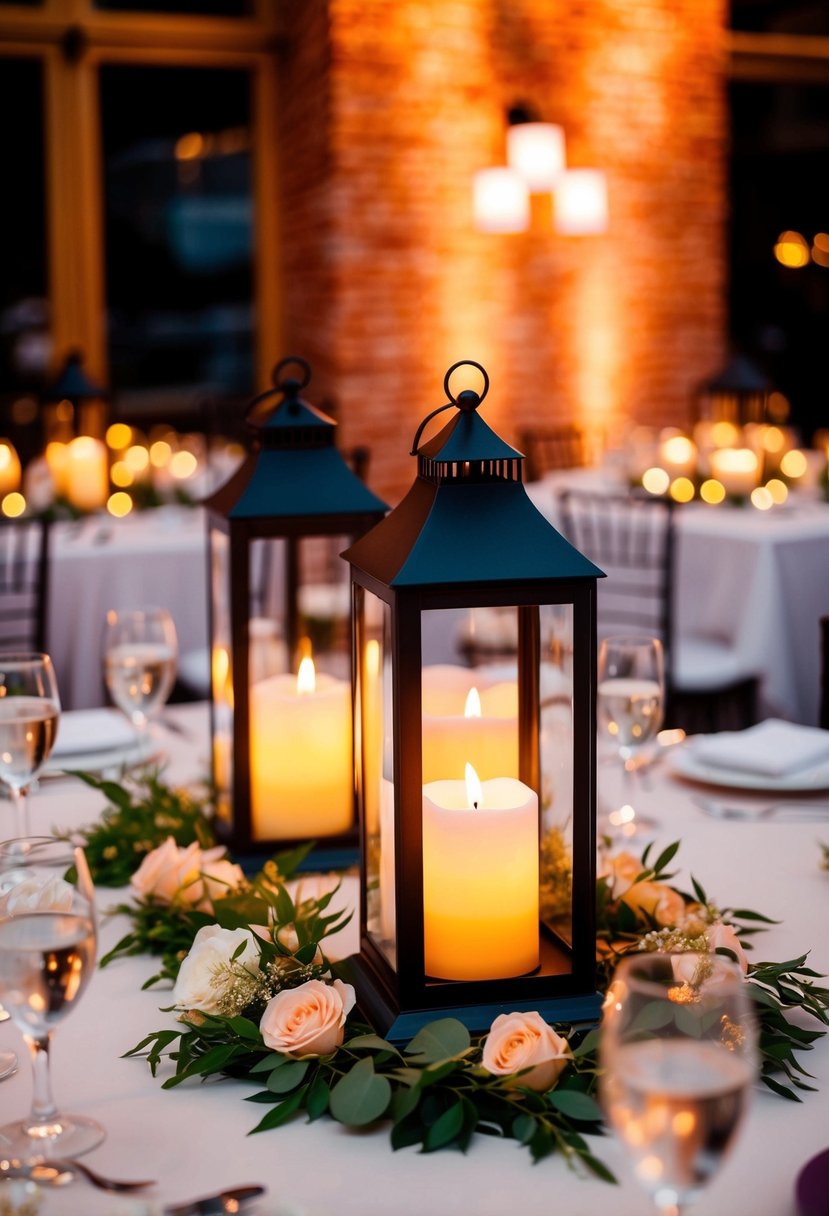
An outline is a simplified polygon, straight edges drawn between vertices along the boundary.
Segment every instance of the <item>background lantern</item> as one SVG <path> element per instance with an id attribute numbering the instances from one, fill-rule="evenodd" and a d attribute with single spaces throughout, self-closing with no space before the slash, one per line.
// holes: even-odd
<path id="1" fill-rule="evenodd" d="M 355 752 L 363 854 L 360 954 L 352 962 L 359 1004 L 384 1034 L 403 1039 L 439 1012 L 461 1018 L 472 1029 L 485 1029 L 497 1011 L 537 1009 L 550 1018 L 584 1020 L 595 1018 L 595 749 L 596 569 L 537 512 L 521 484 L 522 455 L 498 437 L 477 412 L 489 384 L 483 367 L 484 391 L 450 394 L 448 371 L 444 385 L 454 416 L 435 438 L 419 447 L 426 419 L 415 437 L 418 478 L 400 505 L 348 550 L 354 590 Z"/>
<path id="2" fill-rule="evenodd" d="M 273 370 L 274 386 L 251 402 L 247 418 L 256 438 L 251 452 L 232 478 L 208 499 L 212 759 L 219 833 L 238 850 L 268 851 L 288 841 L 316 839 L 327 846 L 330 865 L 341 859 L 343 847 L 357 848 L 351 731 L 350 602 L 347 569 L 338 555 L 349 537 L 359 535 L 383 516 L 387 507 L 350 469 L 334 445 L 335 422 L 298 396 L 311 377 L 307 362 L 288 357 Z M 279 376 L 292 363 L 302 368 L 302 379 Z"/>

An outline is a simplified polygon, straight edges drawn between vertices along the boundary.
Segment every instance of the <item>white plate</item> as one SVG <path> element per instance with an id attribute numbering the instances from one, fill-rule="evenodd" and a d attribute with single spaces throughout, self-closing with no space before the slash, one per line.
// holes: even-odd
<path id="1" fill-rule="evenodd" d="M 53 758 L 68 761 L 76 756 L 132 747 L 137 738 L 135 730 L 128 720 L 117 710 L 105 708 L 64 711 L 59 718 L 57 738 L 52 752 Z"/>
<path id="2" fill-rule="evenodd" d="M 150 735 L 137 737 L 128 744 L 119 747 L 76 752 L 69 755 L 51 756 L 41 771 L 41 777 L 47 777 L 68 771 L 80 771 L 98 775 L 105 774 L 116 779 L 124 772 L 140 763 L 145 762 L 159 752 L 158 740 Z"/>
<path id="3" fill-rule="evenodd" d="M 829 789 L 829 763 L 824 761 L 778 777 L 725 768 L 708 764 L 695 756 L 692 743 L 676 750 L 671 759 L 672 771 L 683 777 L 703 783 L 738 789 L 780 792 L 804 792 Z"/>

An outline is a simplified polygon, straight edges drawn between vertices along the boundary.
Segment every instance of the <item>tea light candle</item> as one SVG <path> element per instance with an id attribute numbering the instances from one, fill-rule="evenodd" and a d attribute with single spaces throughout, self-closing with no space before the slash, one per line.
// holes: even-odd
<path id="1" fill-rule="evenodd" d="M 760 468 L 760 462 L 755 452 L 748 448 L 725 448 L 712 451 L 709 456 L 711 476 L 721 483 L 728 495 L 736 497 L 747 497 L 758 484 Z"/>
<path id="2" fill-rule="evenodd" d="M 502 777 L 481 783 L 471 765 L 467 765 L 466 780 L 432 782 L 423 787 L 423 882 L 425 971 L 438 979 L 481 980 L 520 976 L 536 968 L 539 962 L 538 800 L 535 792 L 518 780 Z"/>
<path id="3" fill-rule="evenodd" d="M 461 779 L 467 762 L 471 762 L 483 781 L 498 776 L 518 777 L 518 704 L 517 683 L 509 681 L 478 687 L 475 680 L 481 681 L 480 673 L 449 665 L 424 668 L 422 698 L 422 781 L 427 783 L 443 779 Z"/>
<path id="4" fill-rule="evenodd" d="M 697 466 L 697 448 L 693 440 L 684 435 L 678 434 L 665 439 L 660 443 L 658 463 L 673 479 L 680 476 L 693 477 Z"/>
<path id="5" fill-rule="evenodd" d="M 9 440 L 0 439 L 0 497 L 17 490 L 21 479 L 21 467 L 19 458 L 15 449 Z"/>
<path id="6" fill-rule="evenodd" d="M 105 505 L 109 492 L 108 459 L 106 446 L 103 442 L 90 436 L 79 436 L 69 443 L 66 450 L 66 494 L 70 502 L 80 510 L 91 511 L 99 509 Z"/>
<path id="7" fill-rule="evenodd" d="M 349 683 L 315 671 L 312 658 L 304 658 L 297 675 L 281 674 L 253 685 L 250 690 L 250 728 L 251 810 L 254 835 L 260 839 L 285 839 L 330 836 L 347 831 L 353 823 L 353 787 L 351 733 L 351 695 Z"/>

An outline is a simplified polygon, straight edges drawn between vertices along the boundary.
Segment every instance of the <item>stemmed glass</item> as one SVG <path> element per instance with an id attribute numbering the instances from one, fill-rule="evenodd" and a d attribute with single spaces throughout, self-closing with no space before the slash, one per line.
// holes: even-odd
<path id="1" fill-rule="evenodd" d="M 57 732 L 60 704 L 55 673 L 50 657 L 41 653 L 8 653 L 0 653 L 0 781 L 8 788 L 14 810 L 14 825 L 12 834 L 25 835 L 29 830 L 26 795 L 30 784 L 50 755 Z"/>
<path id="2" fill-rule="evenodd" d="M 178 647 L 174 621 L 166 609 L 155 607 L 132 610 L 110 610 L 106 617 L 103 647 L 105 681 L 113 702 L 125 714 L 141 738 L 146 735 L 150 718 L 167 700 L 175 679 Z"/>
<path id="3" fill-rule="evenodd" d="M 662 1216 L 679 1216 L 687 1204 L 693 1203 L 719 1167 L 746 1112 L 757 1068 L 755 1025 L 749 993 L 739 966 L 724 954 L 647 954 L 630 955 L 617 969 L 606 996 L 600 1036 L 601 1100 L 610 1124 L 631 1159 L 636 1176 Z"/>
<path id="4" fill-rule="evenodd" d="M 88 1117 L 60 1114 L 52 1097 L 49 1069 L 49 1053 L 52 1031 L 77 1003 L 94 969 L 97 936 L 93 886 L 83 849 L 52 837 L 25 837 L 0 843 L 0 994 L 30 1049 L 33 1067 L 33 1100 L 28 1118 L 0 1127 L 0 1154 L 26 1160 L 77 1156 L 95 1147 L 105 1136 L 104 1128 Z"/>
<path id="5" fill-rule="evenodd" d="M 653 637 L 608 637 L 601 642 L 598 659 L 598 716 L 600 725 L 615 743 L 623 766 L 623 805 L 609 812 L 607 818 L 610 830 L 624 836 L 632 836 L 640 829 L 649 830 L 655 826 L 653 821 L 636 812 L 632 804 L 632 779 L 637 749 L 656 734 L 661 724 L 664 705 L 664 656 L 661 642 Z"/>

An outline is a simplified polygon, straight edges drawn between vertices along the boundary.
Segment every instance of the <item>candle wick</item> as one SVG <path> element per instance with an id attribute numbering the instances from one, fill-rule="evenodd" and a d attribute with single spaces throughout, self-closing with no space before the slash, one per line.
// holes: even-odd
<path id="1" fill-rule="evenodd" d="M 478 803 L 477 801 L 473 801 L 473 810 L 474 808 L 477 812 L 478 807 Z"/>

